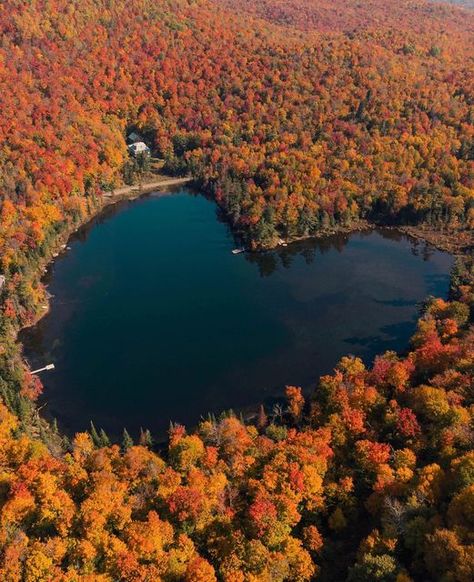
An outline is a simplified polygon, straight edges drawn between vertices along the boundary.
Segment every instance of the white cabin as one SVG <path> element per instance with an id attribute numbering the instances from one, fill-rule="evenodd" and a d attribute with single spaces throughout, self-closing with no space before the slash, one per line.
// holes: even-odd
<path id="1" fill-rule="evenodd" d="M 150 148 L 143 142 L 141 141 L 130 144 L 128 147 L 132 155 L 136 156 L 140 154 L 150 155 Z"/>

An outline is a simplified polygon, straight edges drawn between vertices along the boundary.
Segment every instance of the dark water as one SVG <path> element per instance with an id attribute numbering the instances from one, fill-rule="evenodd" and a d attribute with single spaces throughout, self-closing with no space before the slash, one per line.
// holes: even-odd
<path id="1" fill-rule="evenodd" d="M 261 401 L 270 405 L 288 383 L 311 388 L 320 374 L 330 372 L 341 356 L 351 352 L 370 362 L 376 353 L 389 349 L 405 349 L 416 325 L 417 303 L 430 294 L 446 296 L 452 257 L 393 232 L 380 231 L 296 244 L 272 253 L 232 256 L 233 241 L 225 224 L 217 220 L 215 205 L 203 197 L 182 191 L 165 197 L 151 196 L 115 207 L 84 229 L 70 241 L 71 250 L 55 262 L 48 276 L 50 292 L 54 295 L 51 312 L 36 327 L 21 334 L 27 358 L 35 368 L 54 361 L 56 371 L 43 373 L 45 414 L 57 418 L 62 429 L 69 433 L 87 428 L 90 420 L 117 436 L 125 425 L 133 435 L 143 426 L 162 436 L 171 420 L 191 425 L 208 412 L 256 407 Z"/>

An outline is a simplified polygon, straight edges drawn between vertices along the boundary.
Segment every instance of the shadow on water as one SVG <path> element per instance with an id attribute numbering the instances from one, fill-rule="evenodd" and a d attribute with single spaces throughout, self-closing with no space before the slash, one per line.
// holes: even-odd
<path id="1" fill-rule="evenodd" d="M 410 335 L 416 324 L 417 318 L 415 315 L 412 319 L 394 324 L 383 326 L 379 329 L 380 335 L 376 335 L 364 337 L 351 337 L 343 339 L 345 342 L 354 346 L 368 348 L 375 354 L 383 353 L 389 349 L 389 345 L 400 337 L 405 337 Z M 406 350 L 398 350 L 402 352 Z M 408 349 L 408 344 L 405 349 Z"/>
<path id="2" fill-rule="evenodd" d="M 262 252 L 246 253 L 245 256 L 247 261 L 257 266 L 260 274 L 263 277 L 271 276 L 278 268 L 290 269 L 295 258 L 300 257 L 303 259 L 306 265 L 311 265 L 316 259 L 317 255 L 322 255 L 332 250 L 342 252 L 349 240 L 349 235 L 345 234 L 336 234 L 324 238 L 312 239 L 308 239 L 294 242 L 285 247 L 280 247 L 276 249 Z"/>

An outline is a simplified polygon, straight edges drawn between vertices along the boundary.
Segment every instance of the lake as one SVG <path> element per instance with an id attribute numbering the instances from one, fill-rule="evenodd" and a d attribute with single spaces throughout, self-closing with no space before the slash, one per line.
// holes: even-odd
<path id="1" fill-rule="evenodd" d="M 192 426 L 208 413 L 226 410 L 256 411 L 261 402 L 270 408 L 282 396 L 285 384 L 302 385 L 309 394 L 321 374 L 330 373 L 340 357 L 351 352 L 369 364 L 380 351 L 406 349 L 416 324 L 419 302 L 431 294 L 446 297 L 453 257 L 394 231 L 379 230 L 295 243 L 275 251 L 232 255 L 235 244 L 226 224 L 218 218 L 215 204 L 202 196 L 183 190 L 167 195 L 151 195 L 112 206 L 71 238 L 69 251 L 53 262 L 45 278 L 52 296 L 50 312 L 36 326 L 21 333 L 28 361 L 34 368 L 53 362 L 57 369 L 41 374 L 45 389 L 41 398 L 47 418 L 57 418 L 60 428 L 68 434 L 87 429 L 91 420 L 117 439 L 125 426 L 134 437 L 141 427 L 150 429 L 155 436 L 164 436 L 171 420 Z"/>

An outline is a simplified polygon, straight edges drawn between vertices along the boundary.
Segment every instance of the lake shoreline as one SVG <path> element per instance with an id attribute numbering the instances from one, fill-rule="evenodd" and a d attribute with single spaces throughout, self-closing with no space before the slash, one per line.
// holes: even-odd
<path id="1" fill-rule="evenodd" d="M 307 241 L 324 239 L 338 234 L 349 235 L 358 232 L 368 232 L 378 229 L 399 232 L 411 238 L 428 244 L 438 250 L 449 253 L 456 257 L 467 256 L 474 248 L 474 232 L 460 231 L 465 235 L 461 239 L 458 233 L 447 233 L 422 225 L 391 225 L 373 222 L 366 220 L 359 220 L 351 225 L 343 226 L 337 226 L 304 236 L 294 237 L 285 240 L 281 239 L 273 246 L 252 249 L 248 248 L 243 249 L 248 253 L 258 253 L 275 251 L 290 245 Z M 80 224 L 68 229 L 59 235 L 50 255 L 37 266 L 41 273 L 40 279 L 43 279 L 52 263 L 68 250 L 68 244 L 72 236 L 89 224 L 96 220 L 111 207 L 123 201 L 132 201 L 153 193 L 165 195 L 171 195 L 176 188 L 182 186 L 192 189 L 195 181 L 192 177 L 181 177 L 163 176 L 163 180 L 148 182 L 138 185 L 123 186 L 110 193 L 105 193 L 96 209 Z M 19 328 L 16 335 L 16 342 L 23 330 L 33 327 L 50 312 L 50 298 L 46 290 L 46 301 L 42 301 L 41 310 L 35 316 L 31 322 Z M 226 222 L 235 238 L 238 234 L 226 218 Z"/>
<path id="2" fill-rule="evenodd" d="M 79 401 L 75 404 L 75 397 L 71 399 L 63 394 L 81 394 L 79 384 L 85 386 L 89 380 L 78 382 L 75 388 L 71 388 L 78 377 L 73 375 L 70 382 L 65 372 L 64 358 L 75 357 L 77 345 L 90 345 L 77 335 L 73 326 L 65 328 L 60 334 L 58 330 L 62 329 L 62 324 L 58 322 L 68 320 L 70 314 L 78 311 L 75 305 L 91 305 L 83 301 L 89 291 L 85 291 L 98 281 L 109 281 L 108 287 L 112 291 L 111 301 L 120 281 L 126 281 L 126 296 L 131 305 L 141 305 L 147 296 L 147 289 L 156 289 L 150 274 L 156 270 L 158 281 L 173 281 L 176 278 L 167 276 L 166 266 L 176 264 L 173 258 L 182 254 L 178 264 L 187 265 L 185 272 L 190 274 L 186 279 L 179 278 L 180 283 L 171 297 L 180 297 L 176 300 L 185 309 L 185 296 L 180 295 L 179 287 L 187 289 L 193 284 L 196 285 L 197 305 L 205 305 L 199 301 L 200 273 L 208 273 L 206 264 L 211 262 L 215 270 L 216 265 L 229 265 L 218 272 L 222 274 L 222 278 L 217 274 L 215 277 L 221 281 L 232 281 L 233 273 L 239 274 L 230 287 L 234 290 L 241 285 L 244 290 L 252 289 L 251 295 L 258 300 L 245 303 L 246 307 L 241 311 L 241 301 L 231 294 L 220 293 L 219 297 L 232 297 L 225 303 L 229 322 L 239 313 L 238 322 L 228 324 L 224 332 L 227 333 L 229 328 L 238 330 L 242 314 L 254 313 L 250 316 L 252 322 L 260 321 L 259 316 L 264 322 L 266 310 L 261 305 L 270 305 L 269 297 L 277 297 L 271 308 L 273 318 L 275 308 L 281 311 L 282 301 L 291 303 L 293 311 L 284 311 L 285 315 L 278 320 L 294 326 L 294 321 L 310 321 L 304 314 L 311 305 L 312 317 L 324 318 L 337 304 L 344 310 L 345 298 L 335 295 L 336 292 L 344 296 L 350 273 L 354 286 L 349 288 L 355 291 L 360 280 L 369 280 L 373 276 L 377 284 L 379 279 L 386 280 L 384 263 L 378 252 L 386 252 L 387 246 L 380 247 L 383 251 L 375 250 L 376 263 L 372 269 L 367 261 L 375 241 L 386 239 L 387 245 L 397 245 L 403 241 L 403 248 L 413 248 L 413 242 L 408 241 L 408 237 L 390 232 L 384 233 L 373 225 L 371 229 L 366 229 L 364 224 L 353 236 L 340 233 L 325 237 L 313 238 L 314 242 L 296 242 L 287 248 L 266 253 L 249 253 L 248 257 L 234 258 L 231 252 L 234 243 L 228 225 L 223 220 L 216 220 L 216 204 L 205 196 L 198 195 L 194 190 L 179 189 L 177 194 L 167 192 L 167 195 L 148 195 L 135 202 L 123 202 L 106 211 L 98 218 L 93 219 L 69 239 L 70 253 L 52 266 L 42 283 L 48 286 L 48 291 L 54 295 L 50 300 L 52 315 L 47 318 L 48 321 L 39 325 L 38 328 L 19 336 L 24 347 L 24 355 L 33 370 L 47 361 L 56 363 L 58 370 L 41 378 L 45 383 L 44 396 L 38 402 L 38 406 L 48 402 L 46 410 L 43 410 L 43 419 L 50 421 L 56 416 L 63 434 L 71 435 L 84 428 L 84 419 L 93 418 L 96 426 L 103 426 L 110 434 L 116 434 L 106 419 L 94 416 L 93 399 L 91 400 L 91 409 L 84 414 L 80 413 Z M 389 325 L 399 324 L 392 316 L 383 314 L 391 311 L 384 308 L 382 299 L 395 300 L 400 298 L 390 285 L 388 294 L 378 296 L 381 299 L 374 304 L 375 313 L 379 314 L 372 320 L 380 324 L 380 336 L 374 327 L 373 334 L 366 331 L 366 327 L 353 326 L 348 312 L 338 323 L 339 331 L 336 330 L 336 349 L 329 349 L 326 341 L 323 346 L 318 343 L 319 331 L 314 337 L 310 328 L 301 335 L 296 334 L 287 336 L 292 338 L 291 342 L 285 342 L 285 349 L 291 359 L 281 360 L 290 363 L 297 362 L 296 374 L 290 373 L 291 370 L 286 363 L 266 371 L 264 363 L 255 374 L 252 389 L 258 396 L 257 388 L 262 387 L 262 397 L 259 396 L 247 407 L 250 400 L 244 390 L 234 398 L 205 402 L 203 407 L 192 406 L 190 410 L 207 413 L 210 410 L 217 414 L 233 406 L 234 410 L 242 411 L 245 418 L 250 419 L 262 402 L 271 409 L 274 395 L 281 392 L 281 387 L 293 381 L 306 388 L 314 382 L 314 365 L 307 375 L 302 361 L 309 362 L 316 353 L 319 367 L 317 369 L 318 376 L 331 372 L 339 357 L 355 349 L 366 355 L 368 363 L 376 354 L 386 349 L 403 350 L 409 339 L 405 328 L 401 327 L 399 336 L 396 328 L 390 329 Z M 217 358 L 226 363 L 221 381 L 217 379 L 217 372 L 209 373 L 210 381 L 203 375 L 200 390 L 204 389 L 204 385 L 211 387 L 211 391 L 219 386 L 229 385 L 223 380 L 226 373 L 232 382 L 237 379 L 239 374 L 232 372 L 232 358 L 228 362 L 224 357 Z M 198 371 L 202 362 L 199 350 L 190 351 L 190 346 L 195 342 L 184 338 L 193 337 L 192 330 L 181 328 L 178 340 L 180 348 L 188 343 L 186 362 L 195 360 Z M 331 285 L 331 273 L 344 258 L 346 245 L 348 249 L 358 249 L 350 262 L 343 269 L 346 274 L 335 288 L 337 276 Z M 119 353 L 120 348 L 104 337 L 93 333 L 93 336 L 102 338 L 92 351 L 95 354 Z M 134 413 L 130 412 L 129 421 L 133 424 L 127 425 L 126 417 L 112 414 L 110 420 L 113 426 L 116 418 L 125 423 L 128 429 L 134 430 L 134 424 L 142 421 L 138 409 Z M 117 322 L 116 314 L 122 312 L 114 307 L 104 311 L 95 309 L 94 313 L 104 315 L 104 322 Z M 164 416 L 191 426 L 185 414 L 183 418 L 171 407 L 170 410 L 163 410 Z M 155 387 L 171 385 L 170 378 L 149 378 L 147 384 Z M 156 343 L 156 337 L 151 342 L 143 335 L 143 349 L 153 344 L 160 354 L 166 354 L 166 347 Z M 131 257 L 148 257 L 144 262 L 154 267 L 151 270 L 147 266 L 143 271 L 135 272 L 136 260 Z M 94 257 L 90 272 L 86 265 L 78 270 L 78 257 Z M 95 376 L 92 370 L 101 369 L 93 355 L 84 375 Z M 318 295 L 311 299 L 311 293 L 321 293 L 325 301 L 329 297 L 328 309 L 320 307 L 322 303 L 313 301 Z M 64 279 L 64 274 L 70 273 L 75 278 L 72 266 L 83 283 L 70 286 L 67 281 L 74 280 L 68 277 Z M 248 351 L 247 348 L 240 352 L 240 342 L 222 355 L 226 356 L 230 352 L 239 357 Z M 259 325 L 259 329 L 272 329 L 272 341 L 279 337 L 275 330 L 284 331 L 284 327 Z M 128 320 L 121 314 L 122 330 L 136 330 L 129 317 Z M 97 380 L 97 394 L 101 394 L 101 386 L 106 386 L 105 393 L 113 390 L 108 381 Z M 166 327 L 160 327 L 167 338 L 167 345 L 174 345 L 175 337 Z M 58 338 L 63 335 L 59 345 L 73 342 L 72 346 L 51 350 Z M 244 358 L 236 369 L 243 370 L 242 376 L 249 386 L 252 383 L 247 380 Z M 423 245 L 414 245 L 418 251 L 407 255 L 423 256 L 426 251 Z M 284 280 L 292 286 L 296 294 L 286 292 L 281 285 Z M 147 311 L 146 322 L 150 322 L 150 314 L 163 311 L 157 306 Z M 279 290 L 280 295 L 266 294 L 258 281 L 268 289 Z M 253 272 L 258 280 L 249 285 L 246 273 Z M 317 274 L 304 280 L 299 280 L 302 274 L 301 266 L 307 273 Z M 414 304 L 412 296 L 409 303 L 402 302 L 393 306 L 402 308 Z M 296 343 L 292 349 L 293 339 L 301 339 L 301 346 L 296 350 Z M 417 301 L 429 293 L 422 289 L 416 298 Z M 212 305 L 221 305 L 207 294 L 205 296 Z M 166 325 L 168 315 L 162 314 L 159 320 Z M 195 208 L 207 208 L 204 214 L 195 213 Z M 172 353 L 165 356 L 165 361 L 174 362 Z M 404 314 L 405 319 L 399 321 L 405 324 L 413 316 Z M 149 425 L 144 417 L 145 427 L 154 430 L 154 425 Z M 252 349 L 253 357 L 258 358 L 259 350 Z M 273 281 L 277 281 L 277 287 L 272 281 L 273 272 L 279 273 Z M 115 264 L 123 265 L 121 276 Z M 212 312 L 205 322 L 214 322 Z M 264 340 L 259 340 L 258 345 L 270 345 Z M 220 288 L 217 279 L 211 289 Z M 167 299 L 160 303 L 171 308 Z M 71 369 L 80 370 L 82 366 L 72 365 Z M 354 309 L 353 312 L 367 312 L 366 309 Z M 440 296 L 446 296 L 447 288 L 442 290 Z M 192 382 L 177 384 L 179 386 L 192 385 Z M 305 326 L 297 324 L 297 329 L 305 330 Z M 148 354 L 146 358 L 150 362 L 154 355 Z M 341 342 L 347 337 L 347 345 L 344 347 Z M 250 328 L 244 322 L 243 329 L 248 331 Z M 104 371 L 105 379 L 113 376 Z M 300 358 L 308 349 L 308 357 Z M 361 275 L 361 268 L 370 278 Z M 213 345 L 220 345 L 214 336 Z M 145 407 L 145 411 L 154 409 L 154 406 Z M 357 260 L 358 253 L 366 258 Z M 129 245 L 134 241 L 133 253 Z M 260 302 L 263 296 L 268 298 L 261 304 Z M 146 232 L 143 239 L 138 233 Z M 289 267 L 294 262 L 296 270 Z M 399 342 L 396 344 L 386 344 L 384 342 Z M 450 273 L 444 269 L 444 277 Z M 371 290 L 380 288 L 370 285 Z M 118 337 L 120 333 L 114 333 L 113 337 Z M 190 214 L 187 210 L 189 207 L 193 209 Z M 183 230 L 189 234 L 183 237 Z M 270 319 L 271 325 L 277 320 Z M 327 319 L 323 329 L 327 329 Z M 216 231 L 220 233 L 216 240 Z M 314 262 L 316 267 L 309 267 Z M 360 297 L 367 297 L 365 292 Z M 156 323 L 152 327 L 158 329 Z M 76 339 L 68 340 L 68 336 Z M 66 286 L 60 283 L 66 281 Z M 248 344 L 248 339 L 245 340 L 245 345 Z M 397 277 L 402 276 L 399 271 Z"/>
<path id="3" fill-rule="evenodd" d="M 91 224 L 110 208 L 120 202 L 131 201 L 156 192 L 156 196 L 172 194 L 176 187 L 192 185 L 192 179 L 176 179 L 170 178 L 165 182 L 161 182 L 162 186 L 158 187 L 156 183 L 150 184 L 144 184 L 140 187 L 134 186 L 120 189 L 118 195 L 103 196 L 98 205 L 87 218 L 84 222 L 69 229 L 59 236 L 49 258 L 41 262 L 38 267 L 43 273 L 41 278 L 42 280 L 50 265 L 65 252 L 68 250 L 68 243 L 77 232 Z M 421 240 L 437 249 L 455 255 L 467 254 L 467 250 L 459 244 L 457 249 L 447 245 L 437 238 L 438 232 L 420 227 L 412 227 L 378 224 L 366 221 L 359 221 L 349 226 L 331 228 L 310 236 L 296 238 L 282 242 L 288 245 L 295 243 L 328 238 L 335 235 L 348 235 L 358 232 L 368 232 L 378 229 L 383 230 L 396 231 L 406 235 L 412 239 Z M 22 331 L 35 326 L 51 311 L 51 299 L 46 290 L 46 300 L 41 302 L 41 306 L 32 322 L 20 328 L 16 335 L 16 340 L 20 346 L 23 362 L 27 365 L 24 348 L 21 338 Z M 281 242 L 271 248 L 247 252 L 253 253 L 280 250 L 282 246 Z M 249 409 L 243 412 L 247 418 L 251 418 L 252 413 Z M 51 422 L 46 417 L 42 416 L 43 422 Z M 232 237 L 237 234 L 231 229 Z M 226 221 L 228 227 L 230 222 Z"/>
<path id="4" fill-rule="evenodd" d="M 37 265 L 40 280 L 42 281 L 47 272 L 49 267 L 67 251 L 71 237 L 96 220 L 109 209 L 115 205 L 125 201 L 132 201 L 154 192 L 158 195 L 171 195 L 175 189 L 183 186 L 191 187 L 194 180 L 190 177 L 181 177 L 163 176 L 162 180 L 156 180 L 137 185 L 123 186 L 112 191 L 103 193 L 97 205 L 84 221 L 77 225 L 72 225 L 59 234 L 48 256 L 44 257 Z M 20 327 L 16 335 L 17 340 L 22 331 L 35 326 L 50 310 L 49 296 L 46 290 L 46 301 L 41 302 L 41 309 L 29 323 Z"/>
<path id="5" fill-rule="evenodd" d="M 412 239 L 427 243 L 432 247 L 440 251 L 449 253 L 454 256 L 466 256 L 474 250 L 474 232 L 468 230 L 451 233 L 444 232 L 425 225 L 400 225 L 386 224 L 364 220 L 360 220 L 351 225 L 343 226 L 336 226 L 329 229 L 322 230 L 313 234 L 285 239 L 281 239 L 276 244 L 266 247 L 254 249 L 245 249 L 246 252 L 262 252 L 275 250 L 285 246 L 300 242 L 322 239 L 339 234 L 349 235 L 358 232 L 369 232 L 377 229 L 398 232 L 404 234 Z"/>

